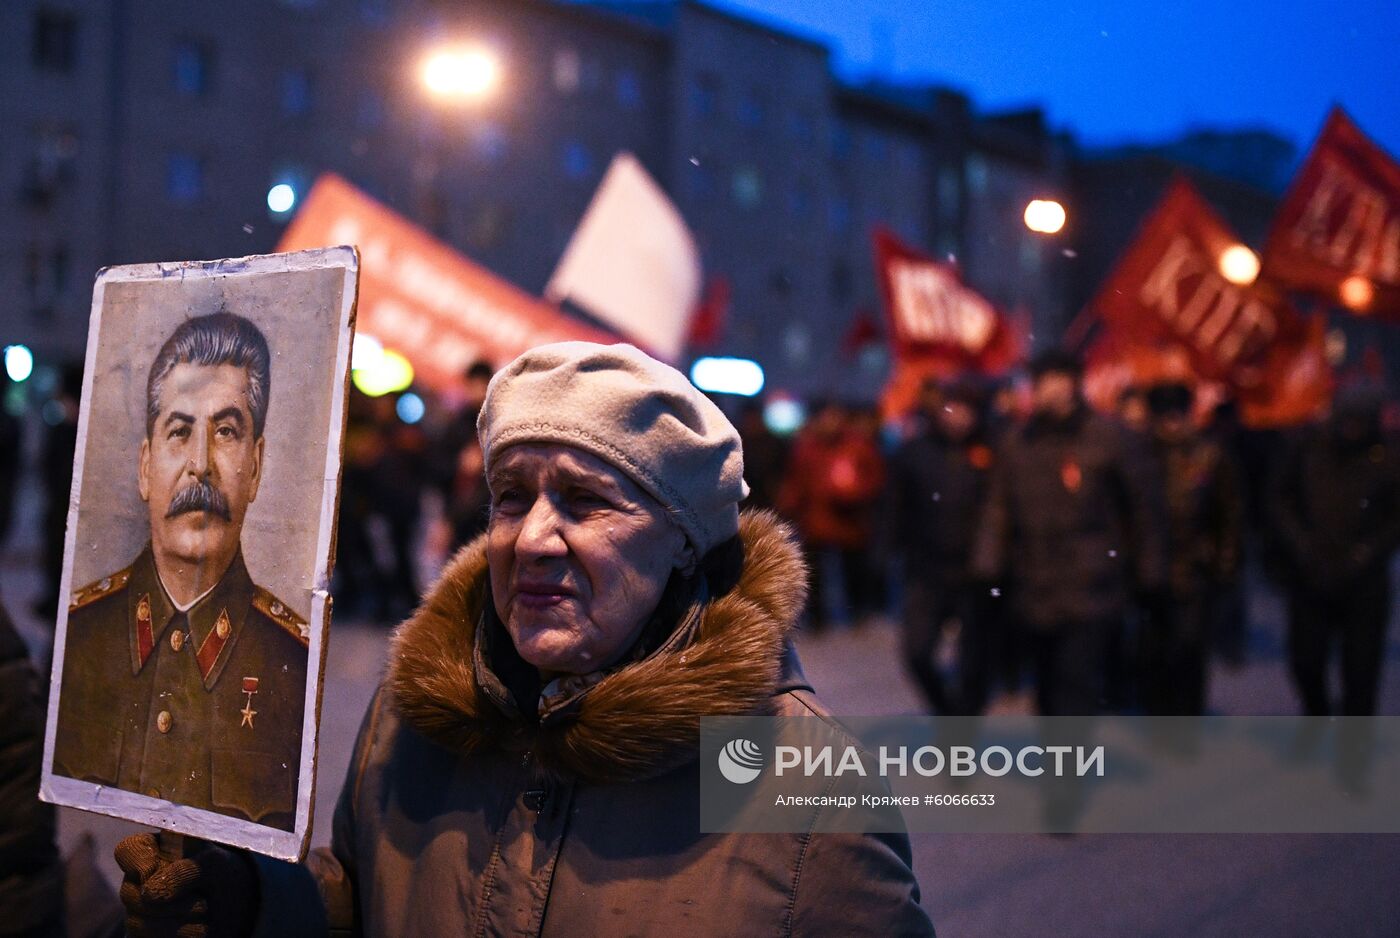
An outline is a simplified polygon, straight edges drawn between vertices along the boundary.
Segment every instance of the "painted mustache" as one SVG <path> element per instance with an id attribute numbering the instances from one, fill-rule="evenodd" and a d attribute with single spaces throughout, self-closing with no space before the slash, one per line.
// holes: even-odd
<path id="1" fill-rule="evenodd" d="M 226 521 L 232 521 L 227 498 L 207 481 L 197 481 L 176 494 L 172 500 L 165 517 L 169 519 L 185 513 L 194 512 L 206 512 L 214 514 Z"/>

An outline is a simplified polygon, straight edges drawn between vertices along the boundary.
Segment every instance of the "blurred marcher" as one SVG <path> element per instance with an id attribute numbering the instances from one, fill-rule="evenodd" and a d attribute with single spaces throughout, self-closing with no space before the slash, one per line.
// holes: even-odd
<path id="1" fill-rule="evenodd" d="M 55 395 L 42 409 L 46 429 L 40 456 L 39 471 L 44 488 L 42 522 L 42 590 L 34 605 L 35 614 L 52 629 L 56 619 L 61 582 L 67 514 L 72 483 L 83 375 L 82 364 L 70 363 L 62 367 Z"/>
<path id="2" fill-rule="evenodd" d="M 849 432 L 854 439 L 854 447 L 876 456 L 869 464 L 878 467 L 880 486 L 871 496 L 866 510 L 870 531 L 863 550 L 848 552 L 843 556 L 845 581 L 848 585 L 849 599 L 854 617 L 859 622 L 888 612 L 890 565 L 889 549 L 891 542 L 887 516 L 879 510 L 880 497 L 883 490 L 888 460 L 881 414 L 877 406 L 864 405 L 851 408 L 849 412 Z"/>
<path id="3" fill-rule="evenodd" d="M 1219 446 L 1224 457 L 1233 468 L 1237 481 L 1236 494 L 1239 499 L 1239 552 L 1236 575 L 1220 584 L 1215 609 L 1212 646 L 1215 653 L 1229 668 L 1236 669 L 1245 664 L 1249 632 L 1249 619 L 1246 589 L 1246 565 L 1248 558 L 1257 554 L 1251 548 L 1257 546 L 1256 531 L 1250 519 L 1260 517 L 1261 511 L 1251 503 L 1262 501 L 1261 494 L 1267 491 L 1268 485 L 1244 485 L 1244 479 L 1267 478 L 1267 471 L 1262 469 L 1256 476 L 1245 471 L 1246 449 L 1246 434 L 1241 421 L 1238 403 L 1232 399 L 1225 399 L 1212 409 L 1204 434 Z"/>
<path id="4" fill-rule="evenodd" d="M 891 461 L 887 518 L 895 551 L 902 562 L 904 592 L 902 651 L 906 667 L 917 682 L 930 708 L 937 713 L 979 713 L 985 704 L 994 660 L 999 660 L 1001 633 L 989 613 L 986 593 L 973 582 L 968 566 L 977 523 L 985 500 L 993 457 L 985 436 L 986 389 L 969 377 L 943 387 L 928 381 L 920 394 L 920 431 L 900 448 Z M 946 687 L 936 654 L 948 622 L 959 622 L 960 693 L 951 693 Z"/>
<path id="5" fill-rule="evenodd" d="M 1329 421 L 1302 436 L 1287 457 L 1276 479 L 1273 503 L 1279 537 L 1288 561 L 1289 626 L 1288 647 L 1293 677 L 1305 714 L 1358 716 L 1375 714 L 1390 607 L 1389 563 L 1400 542 L 1400 449 L 1380 432 L 1381 394 L 1361 387 L 1340 392 Z M 1328 671 L 1334 644 L 1340 645 L 1341 693 L 1339 704 L 1328 690 Z"/>
<path id="6" fill-rule="evenodd" d="M 748 399 L 740 407 L 738 427 L 745 456 L 745 478 L 751 488 L 745 506 L 757 509 L 776 509 L 789 447 L 786 441 L 769 429 L 765 421 L 763 404 L 758 399 Z"/>
<path id="7" fill-rule="evenodd" d="M 375 510 L 375 487 L 378 463 L 382 457 L 384 446 L 382 431 L 375 420 L 373 400 L 352 386 L 349 397 L 337 531 L 336 584 L 334 593 L 337 613 L 347 616 L 376 616 L 380 614 L 384 585 L 369 522 Z"/>
<path id="8" fill-rule="evenodd" d="M 1104 663 L 1110 634 L 1121 627 L 1133 594 L 1151 596 L 1156 607 L 1165 585 L 1165 542 L 1160 490 L 1149 461 L 1118 423 L 1089 411 L 1082 397 L 1078 360 L 1059 352 L 1048 352 L 1032 362 L 1032 416 L 1010 432 L 998 450 L 988 501 L 976 542 L 972 569 L 991 591 L 1009 587 L 1018 617 L 1028 629 L 1040 712 L 1049 715 L 1085 715 L 1098 711 L 1104 678 Z"/>
<path id="9" fill-rule="evenodd" d="M 44 685 L 29 662 L 27 647 L 14 628 L 4 607 L 0 604 L 0 911 L 0 936 L 47 936 L 63 934 L 63 872 L 55 840 L 55 808 L 38 800 L 45 727 Z"/>
<path id="10" fill-rule="evenodd" d="M 1168 539 L 1169 614 L 1159 621 L 1146 621 L 1139 635 L 1141 693 L 1145 711 L 1154 715 L 1197 715 L 1204 712 L 1207 701 L 1207 665 L 1210 637 L 1220 597 L 1238 580 L 1243 507 L 1237 470 L 1220 444 L 1198 432 L 1192 423 L 1193 390 L 1183 383 L 1162 383 L 1147 390 L 1153 443 L 1164 482 Z"/>
<path id="11" fill-rule="evenodd" d="M 0 550 L 7 541 L 14 514 L 15 499 L 22 471 L 23 428 L 19 419 L 7 409 L 6 405 L 11 393 L 12 383 L 7 371 L 0 367 Z"/>
<path id="12" fill-rule="evenodd" d="M 207 925 L 211 934 L 254 925 L 272 934 L 589 936 L 622 933 L 657 937 L 754 934 L 931 936 L 904 834 L 824 833 L 833 809 L 815 806 L 797 833 L 717 833 L 700 830 L 697 738 L 706 715 L 830 716 L 803 677 L 790 637 L 806 592 L 802 555 L 789 530 L 768 512 L 739 512 L 745 489 L 740 438 L 721 412 L 677 372 L 629 346 L 572 342 L 534 347 L 494 379 L 480 422 L 493 503 L 487 534 L 454 558 L 425 604 L 396 633 L 387 676 L 367 712 L 335 816 L 331 843 L 299 866 L 257 858 L 255 883 L 222 875 L 248 855 L 216 847 L 189 859 L 162 862 L 152 834 L 130 836 L 116 848 L 133 932 Z M 854 740 L 832 725 L 839 745 Z"/>
<path id="13" fill-rule="evenodd" d="M 407 423 L 398 416 L 398 395 L 386 395 L 376 399 L 375 421 L 383 441 L 383 449 L 373 468 L 374 514 L 381 518 L 387 535 L 388 563 L 384 575 L 384 619 L 390 622 L 397 621 L 409 613 L 419 601 L 417 562 L 423 493 L 430 479 L 430 457 L 428 441 L 420 425 Z"/>
<path id="14" fill-rule="evenodd" d="M 1116 401 L 1118 417 L 1125 427 L 1134 432 L 1145 436 L 1152 430 L 1151 416 L 1146 389 L 1140 385 L 1133 384 L 1127 386 L 1120 391 Z"/>
<path id="15" fill-rule="evenodd" d="M 883 485 L 883 461 L 873 442 L 849 429 L 845 408 L 835 402 L 820 405 L 794 445 L 780 494 L 781 513 L 794 520 L 809 555 L 813 581 L 813 599 L 809 609 L 812 628 L 819 630 L 831 622 L 849 622 L 852 606 L 849 573 L 860 568 L 871 541 L 873 508 Z"/>
<path id="16" fill-rule="evenodd" d="M 442 495 L 445 517 L 450 529 L 450 549 L 454 551 L 475 539 L 486 528 L 490 497 L 484 479 L 482 451 L 477 436 L 477 420 L 494 370 L 489 363 L 479 360 L 469 366 L 463 376 L 464 401 L 445 426 L 436 444 L 434 461 L 436 482 Z"/>

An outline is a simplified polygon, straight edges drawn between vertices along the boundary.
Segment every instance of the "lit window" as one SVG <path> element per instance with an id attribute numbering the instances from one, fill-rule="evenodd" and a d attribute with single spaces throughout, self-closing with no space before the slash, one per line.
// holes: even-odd
<path id="1" fill-rule="evenodd" d="M 176 152 L 169 154 L 167 161 L 167 192 L 171 201 L 181 204 L 189 204 L 199 200 L 203 191 L 203 166 L 200 158 L 188 153 Z"/>
<path id="2" fill-rule="evenodd" d="M 175 90 L 182 95 L 190 97 L 199 97 L 209 94 L 212 78 L 212 53 L 206 44 L 193 42 L 183 42 L 175 45 L 173 61 L 173 78 Z"/>
<path id="3" fill-rule="evenodd" d="M 733 196 L 736 202 L 744 208 L 754 208 L 761 202 L 762 194 L 761 178 L 757 170 L 751 167 L 745 167 L 736 171 L 733 178 L 732 187 Z"/>
<path id="4" fill-rule="evenodd" d="M 562 159 L 564 172 L 569 178 L 577 180 L 585 178 L 592 174 L 593 168 L 593 160 L 588 150 L 579 141 L 570 141 L 565 145 Z"/>
<path id="5" fill-rule="evenodd" d="M 555 89 L 564 94 L 572 94 L 578 90 L 581 78 L 581 65 L 578 53 L 572 49 L 561 49 L 555 53 L 553 64 L 553 78 Z"/>
<path id="6" fill-rule="evenodd" d="M 312 107 L 312 82 L 308 72 L 298 69 L 283 71 L 281 82 L 281 106 L 283 114 L 287 116 L 303 116 L 309 113 Z"/>
<path id="7" fill-rule="evenodd" d="M 62 73 L 71 73 L 76 67 L 78 22 L 75 16 L 65 13 L 42 10 L 35 15 L 31 49 L 32 63 L 36 69 Z"/>
<path id="8" fill-rule="evenodd" d="M 628 67 L 619 71 L 616 77 L 616 94 L 619 104 L 628 109 L 634 109 L 640 106 L 642 102 L 642 91 L 640 81 L 636 72 Z"/>

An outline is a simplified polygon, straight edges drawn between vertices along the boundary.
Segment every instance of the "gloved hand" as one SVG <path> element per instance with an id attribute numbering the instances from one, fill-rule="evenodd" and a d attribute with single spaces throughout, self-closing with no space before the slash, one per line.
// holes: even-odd
<path id="1" fill-rule="evenodd" d="M 125 875 L 119 893 L 125 909 L 127 934 L 133 938 L 243 938 L 251 934 L 257 906 L 257 878 L 252 862 L 244 853 L 193 838 L 185 838 L 185 856 L 172 861 L 161 857 L 155 834 L 146 833 L 124 838 L 114 850 L 115 859 Z"/>

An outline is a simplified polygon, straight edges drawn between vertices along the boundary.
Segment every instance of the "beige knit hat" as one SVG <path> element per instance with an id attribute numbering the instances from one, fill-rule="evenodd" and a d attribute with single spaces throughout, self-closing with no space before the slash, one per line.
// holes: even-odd
<path id="1" fill-rule="evenodd" d="M 747 494 L 739 434 L 718 407 L 675 370 L 628 344 L 603 345 L 586 342 L 563 342 L 536 347 L 519 356 L 493 377 L 477 422 L 486 468 L 510 445 L 528 442 L 562 443 L 590 453 L 618 468 L 669 510 L 700 556 L 738 533 L 738 504 Z"/>

